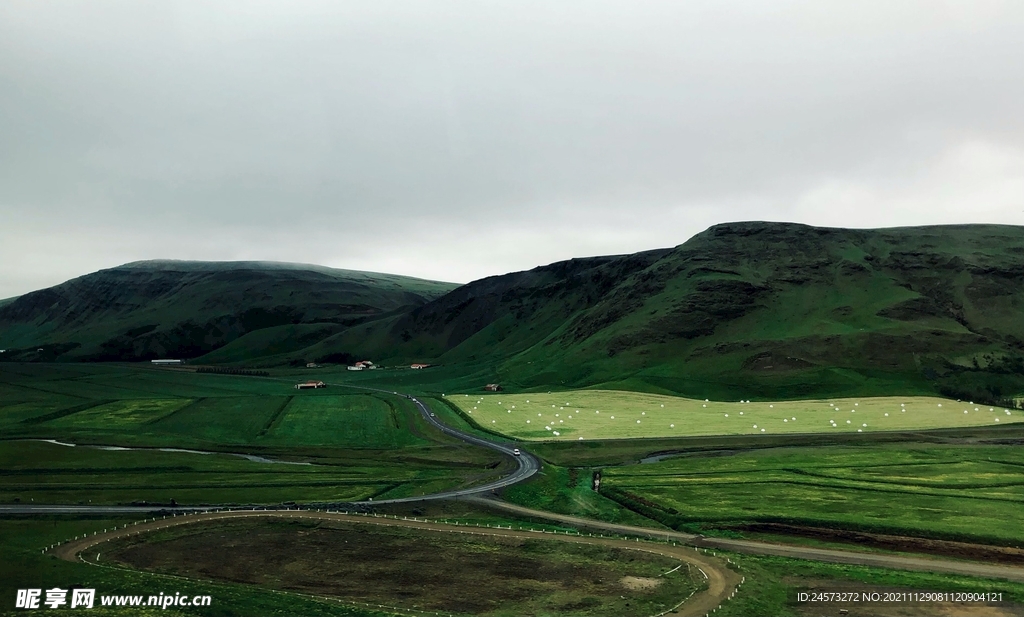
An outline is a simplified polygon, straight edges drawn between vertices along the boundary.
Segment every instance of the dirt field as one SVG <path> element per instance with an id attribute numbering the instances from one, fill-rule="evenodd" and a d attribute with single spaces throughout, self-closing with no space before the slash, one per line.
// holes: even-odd
<path id="1" fill-rule="evenodd" d="M 97 551 L 105 563 L 117 562 L 133 568 L 189 577 L 230 581 L 417 610 L 480 615 L 648 615 L 671 608 L 695 590 L 694 576 L 703 583 L 703 576 L 675 560 L 635 550 L 532 539 L 462 536 L 421 530 L 308 520 L 272 520 L 251 518 L 182 526 L 120 539 L 83 554 L 85 561 L 94 560 Z"/>

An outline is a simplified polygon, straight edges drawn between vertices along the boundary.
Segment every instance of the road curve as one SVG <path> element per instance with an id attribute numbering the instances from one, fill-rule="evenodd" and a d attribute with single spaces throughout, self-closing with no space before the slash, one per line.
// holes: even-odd
<path id="1" fill-rule="evenodd" d="M 479 495 L 528 479 L 540 469 L 540 460 L 524 450 L 520 456 L 514 456 L 512 447 L 456 430 L 440 422 L 423 402 L 413 396 L 387 390 L 339 383 L 334 385 L 405 397 L 413 402 L 425 420 L 442 432 L 468 443 L 494 450 L 513 458 L 517 463 L 517 471 L 500 479 L 480 486 L 419 496 L 386 500 L 354 502 L 350 505 L 364 506 L 458 498 L 465 498 L 522 515 L 569 524 L 582 529 L 598 529 L 611 532 L 674 541 L 691 545 L 750 554 L 772 555 L 826 562 L 964 575 L 1024 582 L 1024 568 L 944 559 L 867 553 L 723 538 L 710 538 L 668 530 L 661 530 L 608 523 L 531 509 L 491 499 L 480 499 Z M 79 506 L 19 504 L 15 505 L 0 505 L 0 514 L 107 514 L 167 512 L 167 506 Z M 218 506 L 173 509 L 177 512 L 212 510 Z"/>
<path id="2" fill-rule="evenodd" d="M 365 389 L 403 397 L 413 402 L 424 419 L 439 431 L 473 445 L 494 450 L 510 457 L 517 463 L 517 468 L 513 473 L 497 480 L 481 485 L 464 489 L 445 491 L 422 496 L 381 500 L 370 500 L 352 503 L 355 505 L 388 504 L 459 498 L 487 493 L 522 481 L 537 473 L 541 466 L 539 458 L 522 449 L 519 455 L 515 454 L 516 447 L 492 441 L 454 429 L 440 422 L 427 405 L 416 397 L 396 392 L 356 386 L 346 385 L 350 387 Z"/>
<path id="3" fill-rule="evenodd" d="M 472 496 L 491 492 L 525 480 L 538 472 L 541 467 L 540 459 L 524 450 L 520 450 L 519 456 L 515 454 L 516 447 L 492 441 L 452 428 L 439 421 L 427 405 L 414 396 L 389 390 L 341 383 L 331 383 L 326 385 L 352 388 L 403 397 L 413 402 L 424 419 L 435 428 L 443 433 L 473 445 L 493 450 L 512 458 L 517 464 L 516 470 L 511 474 L 497 480 L 474 487 L 439 492 L 426 495 L 391 499 L 351 502 L 352 505 L 374 505 L 416 502 L 449 499 Z"/>
<path id="4" fill-rule="evenodd" d="M 519 529 L 484 527 L 468 525 L 460 526 L 424 520 L 393 518 L 303 510 L 272 510 L 254 511 L 234 510 L 191 514 L 148 521 L 69 541 L 51 549 L 52 554 L 66 561 L 86 561 L 80 557 L 82 552 L 110 540 L 186 524 L 228 519 L 254 517 L 296 518 L 403 527 L 442 532 L 527 539 L 538 539 L 604 546 L 630 550 L 637 550 L 661 555 L 682 561 L 696 567 L 706 580 L 706 588 L 696 592 L 664 615 L 668 617 L 695 617 L 705 615 L 714 610 L 733 594 L 743 579 L 727 566 L 724 560 L 700 552 L 688 547 L 621 539 L 547 533 Z"/>

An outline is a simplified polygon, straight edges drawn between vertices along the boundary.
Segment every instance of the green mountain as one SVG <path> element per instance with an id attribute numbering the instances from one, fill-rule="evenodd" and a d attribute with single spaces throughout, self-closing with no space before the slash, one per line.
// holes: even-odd
<path id="1" fill-rule="evenodd" d="M 13 299 L 0 306 L 0 348 L 8 349 L 2 359 L 41 360 L 141 360 L 159 357 L 195 357 L 221 348 L 230 342 L 254 355 L 294 350 L 359 323 L 409 311 L 452 290 L 456 285 L 399 276 L 333 269 L 318 266 L 264 262 L 219 262 L 143 261 L 107 269 Z M 246 345 L 245 338 L 255 338 L 255 343 Z"/>
<path id="2" fill-rule="evenodd" d="M 349 328 L 303 351 L 310 358 L 340 351 L 446 364 L 491 364 L 505 385 L 524 388 L 601 385 L 719 397 L 788 396 L 892 392 L 942 392 L 974 399 L 1001 400 L 1024 393 L 1024 227 L 975 225 L 863 230 L 816 228 L 803 225 L 753 222 L 717 225 L 674 248 L 624 256 L 578 259 L 470 283 L 407 313 Z"/>
<path id="3" fill-rule="evenodd" d="M 199 362 L 272 366 L 313 360 L 343 362 L 361 356 L 388 363 L 421 362 L 449 365 L 447 371 L 493 375 L 508 388 L 619 387 L 719 398 L 778 397 L 937 392 L 973 400 L 1002 401 L 1024 395 L 1024 227 L 989 225 L 938 226 L 871 230 L 832 229 L 780 223 L 749 222 L 717 225 L 674 248 L 627 255 L 576 259 L 457 286 L 401 277 L 281 264 L 241 263 L 140 262 L 92 274 L 0 305 L 0 348 L 18 348 L 0 359 L 143 359 L 160 356 L 198 357 Z"/>

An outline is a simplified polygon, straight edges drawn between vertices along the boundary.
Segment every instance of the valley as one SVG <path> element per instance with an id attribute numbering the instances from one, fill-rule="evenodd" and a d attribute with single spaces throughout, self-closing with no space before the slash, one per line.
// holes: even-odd
<path id="1" fill-rule="evenodd" d="M 293 264 L 140 262 L 89 275 L 0 304 L 0 537 L 2 593 L 69 577 L 117 591 L 168 580 L 230 600 L 230 606 L 181 614 L 247 615 L 299 606 L 309 615 L 455 614 L 680 615 L 809 614 L 796 593 L 821 588 L 989 590 L 1003 595 L 983 606 L 993 614 L 1015 614 L 1024 604 L 1019 444 L 1024 442 L 1024 322 L 1019 311 L 1024 235 L 1015 227 L 981 225 L 848 231 L 764 222 L 714 226 L 677 247 L 628 255 L 579 259 L 459 285 Z M 355 587 L 340 584 L 371 567 L 377 574 Z M 458 543 L 438 542 L 435 533 L 459 534 Z M 904 614 L 928 614 L 924 604 Z"/>

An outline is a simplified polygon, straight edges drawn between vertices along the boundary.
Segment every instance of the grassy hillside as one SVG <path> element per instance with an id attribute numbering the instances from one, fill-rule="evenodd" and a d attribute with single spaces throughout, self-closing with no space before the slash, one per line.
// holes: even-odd
<path id="1" fill-rule="evenodd" d="M 522 391 L 592 387 L 635 390 L 721 400 L 936 394 L 1008 407 L 1024 395 L 1024 227 L 977 225 L 861 230 L 818 228 L 795 224 L 752 222 L 717 225 L 676 247 L 628 255 L 576 259 L 457 286 L 405 278 L 281 264 L 145 262 L 96 273 L 0 306 L 0 348 L 16 348 L 3 359 L 142 359 L 176 354 L 209 363 L 280 365 L 314 360 L 341 363 L 364 356 L 391 364 L 427 362 L 501 382 L 507 389 Z"/>
<path id="2" fill-rule="evenodd" d="M 51 288 L 26 294 L 0 307 L 0 348 L 15 349 L 5 354 L 5 359 L 32 360 L 74 359 L 97 360 L 141 360 L 159 357 L 194 357 L 205 354 L 252 333 L 289 326 L 282 331 L 254 337 L 223 353 L 223 360 L 230 361 L 304 347 L 342 328 L 419 306 L 450 291 L 455 285 L 398 276 L 332 269 L 316 266 L 260 262 L 202 262 L 150 261 L 129 264 L 87 275 Z"/>
<path id="3" fill-rule="evenodd" d="M 830 229 L 791 224 L 754 222 L 717 225 L 673 249 L 622 256 L 575 260 L 474 282 L 400 316 L 348 329 L 307 350 L 310 355 L 339 350 L 443 363 L 475 362 L 492 366 L 505 386 L 514 389 L 603 386 L 724 399 L 752 397 L 774 398 L 895 393 L 929 393 L 1008 404 L 1005 399 L 1024 393 L 1024 227 L 979 225 L 863 230 Z"/>

